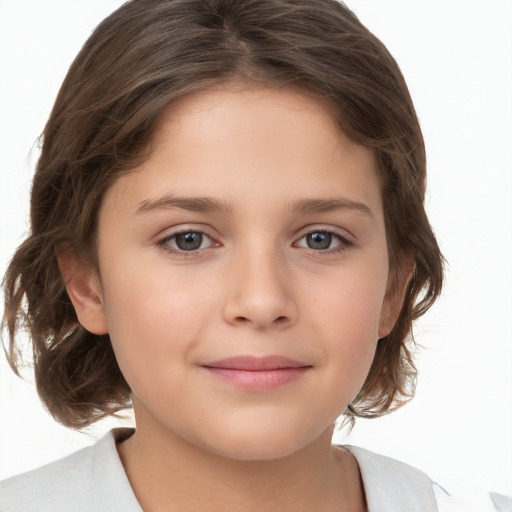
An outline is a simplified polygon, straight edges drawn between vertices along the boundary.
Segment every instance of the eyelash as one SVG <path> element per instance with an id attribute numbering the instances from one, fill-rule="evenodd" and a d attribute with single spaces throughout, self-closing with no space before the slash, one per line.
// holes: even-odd
<path id="1" fill-rule="evenodd" d="M 186 258 L 199 255 L 200 252 L 211 247 L 212 242 L 214 247 L 219 247 L 221 244 L 202 230 L 184 229 L 168 235 L 156 241 L 156 246 L 163 249 L 171 254 Z M 313 251 L 315 255 L 326 256 L 338 253 L 345 251 L 354 245 L 348 238 L 334 231 L 326 229 L 311 229 L 305 233 L 293 243 L 293 247 L 299 247 Z M 204 236 L 210 240 L 209 247 L 198 248 L 190 251 L 171 246 L 170 242 L 181 235 L 186 235 L 188 234 L 201 235 L 203 243 Z M 309 236 L 316 234 L 330 235 L 333 239 L 338 241 L 337 245 L 331 248 L 317 250 L 310 247 L 298 246 L 297 243 Z"/>
<path id="2" fill-rule="evenodd" d="M 300 237 L 294 244 L 295 246 L 300 241 L 311 235 L 316 234 L 330 235 L 332 239 L 338 241 L 338 245 L 334 246 L 334 247 L 322 250 L 316 250 L 309 247 L 297 246 L 314 251 L 315 255 L 322 256 L 327 256 L 335 254 L 340 253 L 347 250 L 355 244 L 346 237 L 332 230 L 325 229 L 319 228 L 321 229 L 312 229 L 307 232 Z"/>

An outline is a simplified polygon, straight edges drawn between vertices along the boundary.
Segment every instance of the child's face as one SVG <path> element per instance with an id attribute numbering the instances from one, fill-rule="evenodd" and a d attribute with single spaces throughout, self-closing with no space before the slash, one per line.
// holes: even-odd
<path id="1" fill-rule="evenodd" d="M 389 333 L 396 314 L 392 293 L 385 294 L 390 283 L 381 189 L 372 153 L 341 136 L 339 129 L 323 105 L 292 91 L 245 87 L 238 84 L 192 95 L 172 105 L 163 115 L 157 130 L 153 155 L 133 173 L 120 178 L 107 192 L 100 212 L 98 241 L 101 282 L 91 281 L 98 303 L 80 316 L 87 328 L 109 331 L 120 368 L 132 389 L 139 430 L 158 431 L 232 457 L 251 459 L 272 458 L 289 454 L 327 435 L 335 421 L 361 388 L 371 364 L 378 338 Z M 265 372 L 251 366 L 252 358 L 268 358 Z M 291 359 L 293 363 L 276 360 L 274 356 Z"/>

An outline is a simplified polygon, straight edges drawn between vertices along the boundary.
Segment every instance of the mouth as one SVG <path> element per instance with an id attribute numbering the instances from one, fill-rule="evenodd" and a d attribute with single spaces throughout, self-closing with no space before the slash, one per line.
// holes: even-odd
<path id="1" fill-rule="evenodd" d="M 242 389 L 252 391 L 268 391 L 278 388 L 296 381 L 306 374 L 313 366 L 284 356 L 273 356 L 264 357 L 244 356 L 238 356 L 201 364 L 202 368 L 215 378 Z"/>

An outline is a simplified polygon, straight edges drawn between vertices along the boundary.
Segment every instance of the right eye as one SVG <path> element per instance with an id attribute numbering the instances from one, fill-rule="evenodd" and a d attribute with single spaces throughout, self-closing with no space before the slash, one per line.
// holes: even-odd
<path id="1" fill-rule="evenodd" d="M 212 247 L 214 244 L 213 240 L 203 232 L 191 230 L 171 234 L 158 241 L 158 245 L 163 247 L 171 252 L 193 252 Z"/>

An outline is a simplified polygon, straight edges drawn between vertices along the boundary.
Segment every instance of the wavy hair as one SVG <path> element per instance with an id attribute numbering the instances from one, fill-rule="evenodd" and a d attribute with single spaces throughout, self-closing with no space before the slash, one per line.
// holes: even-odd
<path id="1" fill-rule="evenodd" d="M 376 354 L 364 386 L 345 412 L 347 418 L 380 416 L 398 407 L 414 395 L 416 372 L 413 361 L 412 323 L 429 308 L 441 292 L 444 262 L 424 209 L 426 166 L 423 138 L 410 95 L 398 65 L 381 42 L 343 4 L 333 0 L 131 0 L 105 19 L 95 30 L 70 67 L 43 133 L 41 154 L 33 181 L 29 235 L 13 256 L 4 278 L 5 300 L 4 330 L 9 342 L 4 345 L 13 370 L 20 373 L 20 332 L 29 331 L 37 389 L 45 406 L 58 421 L 72 428 L 81 428 L 130 406 L 132 393 L 117 364 L 108 335 L 96 336 L 80 326 L 57 264 L 57 252 L 69 247 L 90 264 L 96 265 L 95 243 L 98 211 L 106 189 L 122 174 L 127 173 L 147 158 L 157 118 L 167 105 L 186 95 L 236 78 L 268 86 L 296 88 L 325 102 L 345 134 L 355 142 L 375 151 L 383 186 L 384 209 L 390 264 L 398 277 L 404 253 L 414 262 L 414 270 L 406 289 L 402 310 L 392 332 L 378 343 Z"/>

